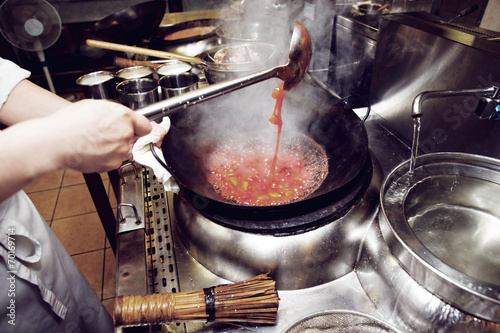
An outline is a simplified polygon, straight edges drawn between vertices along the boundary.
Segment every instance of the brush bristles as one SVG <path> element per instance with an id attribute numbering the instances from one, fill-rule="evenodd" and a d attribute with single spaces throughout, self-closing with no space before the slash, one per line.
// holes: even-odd
<path id="1" fill-rule="evenodd" d="M 269 324 L 275 324 L 279 301 L 274 281 L 266 275 L 260 275 L 251 279 L 233 284 L 219 286 L 210 288 L 210 293 L 213 298 L 213 309 L 207 308 L 206 294 L 204 290 L 163 294 L 122 296 L 116 297 L 114 315 L 115 326 L 129 326 L 178 322 L 201 321 L 234 322 L 243 322 Z M 211 309 L 213 312 L 210 316 Z"/>

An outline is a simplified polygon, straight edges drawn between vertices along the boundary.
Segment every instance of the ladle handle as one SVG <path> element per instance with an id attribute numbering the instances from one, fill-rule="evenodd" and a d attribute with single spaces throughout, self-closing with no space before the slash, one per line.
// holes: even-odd
<path id="1" fill-rule="evenodd" d="M 90 46 L 111 50 L 132 53 L 144 55 L 151 56 L 164 59 L 173 59 L 196 64 L 202 64 L 203 62 L 200 58 L 196 57 L 187 56 L 179 54 L 172 53 L 164 51 L 153 50 L 144 48 L 113 43 L 89 39 L 87 39 L 86 44 Z"/>
<path id="2" fill-rule="evenodd" d="M 251 74 L 217 83 L 212 85 L 169 98 L 136 110 L 136 112 L 146 117 L 150 120 L 155 120 L 165 116 L 169 116 L 188 107 L 199 103 L 254 84 L 266 80 L 270 78 L 277 77 L 282 67 L 278 66 Z"/>

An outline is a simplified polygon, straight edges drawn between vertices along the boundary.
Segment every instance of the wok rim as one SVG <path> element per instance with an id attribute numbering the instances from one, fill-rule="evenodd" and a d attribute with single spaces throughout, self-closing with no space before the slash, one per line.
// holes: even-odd
<path id="1" fill-rule="evenodd" d="M 183 179 L 179 179 L 176 168 L 182 169 L 183 166 L 177 162 L 177 156 L 173 156 L 173 152 L 170 151 L 169 146 L 177 146 L 174 138 L 176 137 L 176 122 L 172 118 L 172 124 L 169 131 L 163 140 L 162 150 L 166 163 L 167 169 L 172 175 L 179 185 L 195 193 L 201 197 L 224 205 L 232 209 L 240 209 L 247 210 L 249 209 L 270 211 L 277 210 L 307 200 L 315 198 L 338 189 L 345 185 L 357 176 L 366 162 L 370 155 L 368 145 L 368 136 L 364 123 L 345 102 L 331 95 L 320 88 L 307 85 L 300 86 L 307 86 L 305 92 L 310 92 L 309 88 L 328 97 L 327 101 L 320 105 L 326 109 L 320 111 L 320 117 L 315 119 L 309 126 L 323 126 L 321 120 L 328 119 L 338 119 L 344 117 L 349 121 L 342 122 L 343 125 L 348 122 L 350 126 L 349 130 L 356 130 L 356 133 L 349 133 L 349 148 L 354 149 L 358 149 L 355 163 L 350 163 L 349 168 L 343 165 L 342 161 L 336 164 L 331 164 L 331 158 L 336 156 L 332 156 L 330 152 L 332 146 L 329 138 L 324 139 L 327 143 L 322 142 L 325 128 L 319 128 L 320 133 L 310 133 L 311 128 L 303 128 L 297 132 L 310 138 L 326 150 L 328 161 L 328 168 L 329 174 L 318 188 L 302 199 L 289 203 L 278 205 L 248 205 L 240 204 L 227 200 L 219 195 L 207 195 L 194 189 L 182 180 L 187 178 L 185 173 L 179 172 Z M 335 168 L 338 164 L 342 166 L 341 171 L 348 171 L 344 174 L 338 175 L 331 172 L 332 170 L 339 171 Z M 172 167 L 168 162 L 174 160 L 178 163 Z M 200 184 L 196 184 L 195 188 L 201 188 Z M 330 122 L 326 126 L 330 130 Z M 334 115 L 340 115 L 341 117 L 334 117 Z M 182 136 L 187 134 L 181 132 Z M 332 125 L 339 125 L 336 122 Z M 331 144 L 328 148 L 325 145 Z M 351 159 L 347 162 L 354 162 Z M 197 161 L 191 161 L 192 164 Z M 185 148 L 181 143 L 181 147 Z M 209 183 L 205 181 L 205 185 Z"/>

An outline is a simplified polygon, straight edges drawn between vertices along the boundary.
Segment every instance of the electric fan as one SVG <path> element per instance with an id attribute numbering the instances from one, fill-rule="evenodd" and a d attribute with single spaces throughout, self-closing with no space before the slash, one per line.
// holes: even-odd
<path id="1" fill-rule="evenodd" d="M 6 0 L 0 7 L 0 31 L 7 41 L 17 48 L 27 51 L 36 52 L 42 65 L 49 87 L 50 91 L 55 92 L 54 86 L 45 60 L 44 50 L 53 45 L 59 38 L 61 31 L 61 20 L 59 14 L 53 6 L 44 0 Z"/>

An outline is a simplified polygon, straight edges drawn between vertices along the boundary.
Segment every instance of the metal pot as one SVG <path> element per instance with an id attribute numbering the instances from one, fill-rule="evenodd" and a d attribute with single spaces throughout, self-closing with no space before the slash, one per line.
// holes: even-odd
<path id="1" fill-rule="evenodd" d="M 244 22 L 237 20 L 239 21 L 232 21 L 224 23 L 215 30 L 216 36 L 217 34 L 219 44 L 250 42 L 261 42 L 272 43 L 278 38 L 281 40 L 288 40 L 280 36 L 274 36 L 270 35 L 273 29 L 271 25 L 261 22 Z"/>
<path id="2" fill-rule="evenodd" d="M 381 313 L 393 322 L 416 331 L 498 331 L 500 319 L 500 282 L 498 277 L 500 270 L 498 237 L 500 210 L 494 196 L 500 189 L 500 161 L 482 156 L 457 153 L 436 153 L 418 157 L 414 174 L 409 174 L 409 162 L 403 163 L 394 169 L 385 180 L 380 193 L 381 209 L 379 216 L 380 230 L 376 221 L 366 238 L 357 270 L 361 284 Z M 381 241 L 380 233 L 386 243 Z"/>
<path id="3" fill-rule="evenodd" d="M 220 196 L 207 180 L 206 162 L 215 148 L 232 140 L 243 142 L 257 138 L 265 138 L 273 148 L 276 141 L 276 127 L 268 122 L 276 101 L 269 95 L 279 83 L 270 80 L 224 96 L 191 107 L 171 117 L 172 125 L 162 145 L 163 154 L 171 172 L 182 186 L 195 193 L 214 202 L 223 204 L 227 208 L 244 208 L 252 210 L 269 209 L 275 210 L 288 208 L 291 204 L 272 206 L 248 206 L 236 204 Z M 318 189 L 307 196 L 304 200 L 312 199 L 340 188 L 355 177 L 366 162 L 368 155 L 368 143 L 367 134 L 363 123 L 355 113 L 342 102 L 321 89 L 303 84 L 285 94 L 283 106 L 283 133 L 301 133 L 312 139 L 325 150 L 328 161 L 328 174 Z"/>
<path id="4" fill-rule="evenodd" d="M 211 84 L 224 81 L 230 79 L 249 74 L 278 65 L 281 59 L 280 54 L 275 46 L 269 43 L 253 42 L 240 42 L 221 45 L 216 46 L 205 51 L 198 56 L 204 63 L 202 67 L 207 81 Z M 215 58 L 216 52 L 229 52 L 252 53 L 252 56 L 249 56 L 242 61 L 230 63 L 216 63 Z"/>
<path id="5" fill-rule="evenodd" d="M 361 4 L 357 5 L 357 10 L 358 10 L 360 14 L 367 15 L 380 15 L 382 6 L 380 4 L 370 3 L 363 3 L 365 4 Z"/>
<path id="6" fill-rule="evenodd" d="M 364 2 L 360 3 L 354 4 L 353 3 L 350 15 L 355 19 L 360 21 L 371 26 L 378 26 L 378 22 L 381 15 L 387 11 L 385 5 L 383 6 L 379 4 L 370 2 Z"/>

